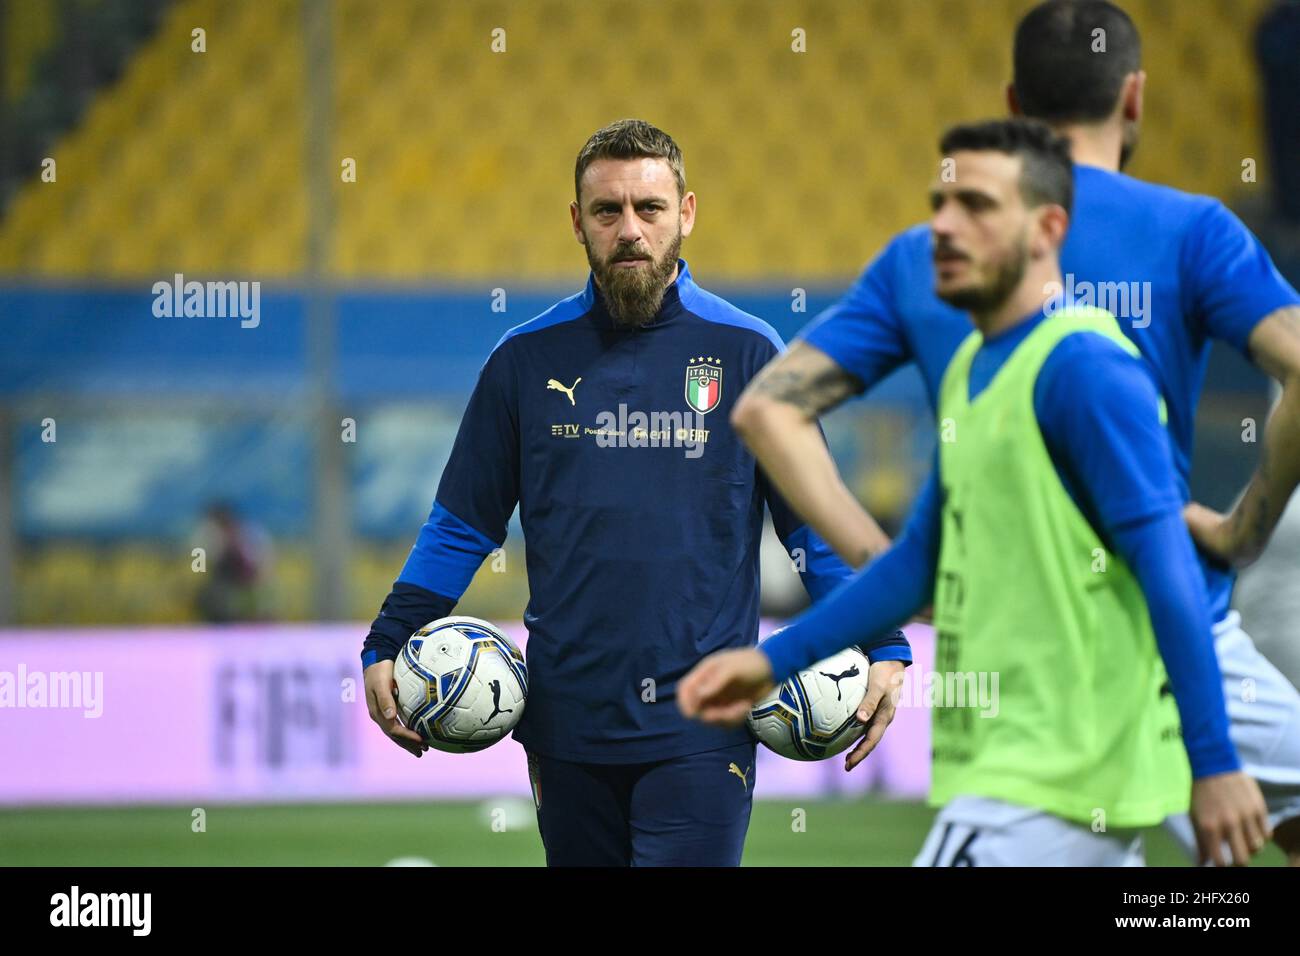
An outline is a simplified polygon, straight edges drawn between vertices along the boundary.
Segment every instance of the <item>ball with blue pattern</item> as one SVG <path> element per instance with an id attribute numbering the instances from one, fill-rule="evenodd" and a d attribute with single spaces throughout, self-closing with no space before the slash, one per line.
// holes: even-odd
<path id="1" fill-rule="evenodd" d="M 485 749 L 505 737 L 516 725 L 524 713 L 528 683 L 527 667 L 522 652 L 500 629 L 488 622 L 463 615 L 437 620 L 415 631 L 394 663 L 397 704 L 404 724 L 421 735 L 431 748 L 448 753 L 469 753 Z"/>
<path id="2" fill-rule="evenodd" d="M 856 711 L 866 693 L 869 661 L 858 648 L 850 648 L 836 653 L 786 680 L 753 708 L 747 719 L 748 727 L 759 742 L 785 757 L 805 761 L 826 759 L 845 751 L 863 732 L 863 725 L 856 719 Z"/>

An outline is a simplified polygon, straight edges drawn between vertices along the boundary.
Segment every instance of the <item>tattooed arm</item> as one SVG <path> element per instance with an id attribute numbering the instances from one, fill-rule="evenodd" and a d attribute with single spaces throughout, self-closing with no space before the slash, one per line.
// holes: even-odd
<path id="1" fill-rule="evenodd" d="M 829 452 L 817 420 L 859 390 L 859 382 L 823 352 L 800 341 L 772 361 L 752 380 L 733 410 L 731 422 L 756 457 L 760 465 L 793 510 L 852 567 L 859 567 L 889 546 L 889 538 L 846 487 Z"/>
<path id="2" fill-rule="evenodd" d="M 1281 383 L 1282 392 L 1265 425 L 1258 466 L 1248 485 L 1231 512 L 1225 516 L 1196 503 L 1188 504 L 1184 514 L 1194 538 L 1207 551 L 1240 568 L 1259 557 L 1300 479 L 1300 305 L 1276 309 L 1257 325 L 1249 337 L 1249 350 L 1257 366 Z"/>

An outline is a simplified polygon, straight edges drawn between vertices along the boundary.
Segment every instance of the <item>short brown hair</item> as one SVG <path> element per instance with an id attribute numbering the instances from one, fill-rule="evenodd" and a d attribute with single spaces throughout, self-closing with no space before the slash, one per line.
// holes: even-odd
<path id="1" fill-rule="evenodd" d="M 1071 213 L 1074 187 L 1072 161 L 1069 141 L 1040 120 L 1015 117 L 954 126 L 944 133 L 940 143 L 940 154 L 945 157 L 959 151 L 998 152 L 1021 159 L 1019 187 L 1021 196 L 1029 207 L 1055 203 Z"/>
<path id="2" fill-rule="evenodd" d="M 635 119 L 623 119 L 610 124 L 594 133 L 579 152 L 575 168 L 575 198 L 580 198 L 580 181 L 586 169 L 598 159 L 621 159 L 654 158 L 664 160 L 673 172 L 680 199 L 687 190 L 682 152 L 671 136 L 643 120 Z"/>

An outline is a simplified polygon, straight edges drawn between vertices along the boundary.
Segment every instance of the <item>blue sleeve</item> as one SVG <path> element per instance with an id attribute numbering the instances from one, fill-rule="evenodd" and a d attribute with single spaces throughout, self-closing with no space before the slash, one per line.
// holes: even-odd
<path id="1" fill-rule="evenodd" d="M 1194 776 L 1199 777 L 1240 768 L 1230 737 L 1220 673 L 1214 650 L 1206 588 L 1182 514 L 1168 435 L 1160 421 L 1158 392 L 1144 364 L 1101 335 L 1082 333 L 1065 338 L 1045 361 L 1035 387 L 1035 410 L 1044 440 L 1066 486 L 1099 535 L 1131 568 L 1144 594 L 1157 643 L 1180 714 L 1185 745 Z"/>
<path id="2" fill-rule="evenodd" d="M 940 502 L 937 472 L 932 472 L 919 496 L 902 536 L 885 552 L 790 624 L 759 645 L 770 661 L 776 683 L 844 648 L 856 645 L 865 647 L 871 660 L 884 659 L 874 656 L 872 643 L 881 641 L 932 599 L 940 538 Z"/>
<path id="3" fill-rule="evenodd" d="M 447 509 L 440 500 L 435 500 L 430 516 L 423 526 L 398 577 L 399 582 L 412 584 L 458 600 L 467 588 L 483 559 L 504 542 L 505 535 L 493 540 Z"/>
<path id="4" fill-rule="evenodd" d="M 1080 332 L 1062 339 L 1045 361 L 1037 379 L 1034 396 L 1035 412 L 1047 447 L 1069 493 L 1104 540 L 1113 526 L 1182 509 L 1182 497 L 1177 487 L 1166 430 L 1159 419 L 1159 396 L 1149 368 L 1110 340 L 1096 333 Z"/>
<path id="5" fill-rule="evenodd" d="M 1300 305 L 1300 295 L 1279 272 L 1264 247 L 1237 216 L 1216 199 L 1185 233 L 1180 263 L 1181 272 L 1191 297 L 1185 311 L 1200 318 L 1209 336 L 1225 341 L 1248 357 L 1248 339 L 1255 326 L 1272 312 L 1282 307 Z"/>
<path id="6" fill-rule="evenodd" d="M 1183 738 L 1194 778 L 1239 770 L 1241 765 L 1229 734 L 1229 724 L 1218 663 L 1209 626 L 1210 614 L 1208 598 L 1187 527 L 1178 512 L 1112 530 L 1113 546 L 1135 574 L 1145 596 L 1152 625 L 1180 716 Z"/>
<path id="7" fill-rule="evenodd" d="M 518 501 L 519 471 L 516 382 L 507 351 L 511 347 L 503 342 L 486 361 L 463 416 L 449 459 L 444 469 L 433 508 L 363 645 L 363 667 L 382 659 L 394 659 L 412 632 L 430 621 L 448 615 L 462 596 L 484 558 L 505 541 L 508 523 Z"/>
<path id="8" fill-rule="evenodd" d="M 517 339 L 507 339 L 497 347 L 483 367 L 466 409 L 437 491 L 436 502 L 491 548 L 504 543 L 510 518 L 519 500 L 519 465 L 518 388 L 511 355 Z"/>
<path id="9" fill-rule="evenodd" d="M 859 392 L 867 390 L 911 358 L 911 350 L 895 307 L 896 299 L 894 276 L 896 259 L 900 255 L 901 241 L 895 238 L 866 269 L 843 297 L 819 315 L 798 337 L 827 355 L 860 382 Z"/>

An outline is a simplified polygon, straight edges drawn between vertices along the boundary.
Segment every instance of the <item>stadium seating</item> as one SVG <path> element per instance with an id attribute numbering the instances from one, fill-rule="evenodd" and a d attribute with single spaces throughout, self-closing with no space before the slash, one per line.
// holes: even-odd
<path id="1" fill-rule="evenodd" d="M 839 4 L 742 0 L 625 6 L 562 0 L 517 3 L 339 0 L 334 4 L 332 165 L 337 204 L 331 271 L 345 279 L 476 280 L 503 272 L 523 280 L 556 280 L 580 268 L 565 219 L 573 156 L 591 130 L 622 115 L 641 115 L 669 129 L 685 148 L 690 184 L 700 192 L 700 225 L 689 252 L 709 276 L 742 283 L 795 276 L 813 280 L 846 277 L 900 224 L 924 215 L 920 186 L 929 172 L 937 133 L 946 123 L 1001 111 L 1009 58 L 1008 26 L 1029 4 L 1023 0 L 991 0 L 980 5 L 889 0 Z M 160 30 L 56 150 L 58 184 L 30 180 L 0 222 L 0 273 L 56 278 L 153 276 L 177 269 L 289 278 L 305 270 L 309 206 L 305 170 L 306 74 L 300 4 L 286 0 L 227 2 L 185 0 L 171 9 Z M 1146 0 L 1127 4 L 1147 38 L 1148 116 L 1135 173 L 1229 198 L 1242 191 L 1240 141 L 1258 142 L 1254 69 L 1245 44 L 1265 0 L 1217 0 L 1193 5 Z M 339 182 L 337 163 L 356 159 L 357 182 Z M 560 35 L 579 55 L 556 57 L 548 49 Z M 193 29 L 206 30 L 206 53 L 191 52 Z M 619 37 L 637 35 L 639 53 L 628 60 Z M 791 52 L 794 29 L 806 30 L 806 54 Z M 505 29 L 505 52 L 491 51 L 496 28 Z"/>

